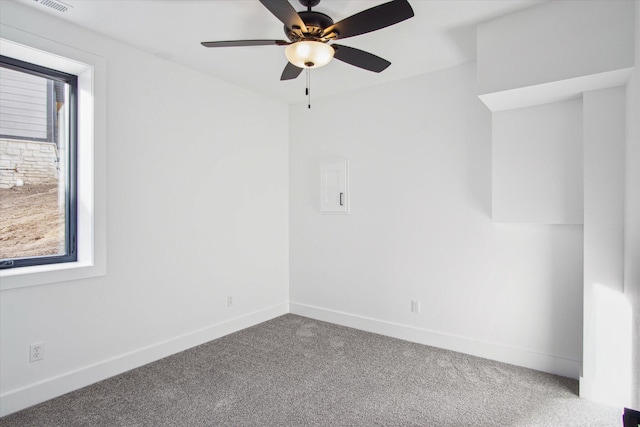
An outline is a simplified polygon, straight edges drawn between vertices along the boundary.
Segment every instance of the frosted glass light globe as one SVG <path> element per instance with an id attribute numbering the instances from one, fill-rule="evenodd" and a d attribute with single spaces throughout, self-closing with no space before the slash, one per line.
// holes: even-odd
<path id="1" fill-rule="evenodd" d="M 288 46 L 285 50 L 285 55 L 290 63 L 300 68 L 319 68 L 329 63 L 334 55 L 334 50 L 332 47 L 325 43 L 314 41 L 299 41 Z"/>

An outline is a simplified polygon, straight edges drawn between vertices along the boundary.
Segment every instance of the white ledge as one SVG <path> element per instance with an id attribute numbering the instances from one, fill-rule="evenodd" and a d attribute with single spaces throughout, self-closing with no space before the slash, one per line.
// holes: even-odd
<path id="1" fill-rule="evenodd" d="M 595 90 L 624 86 L 630 78 L 633 68 L 625 68 L 596 74 L 583 76 L 569 79 L 513 89 L 498 92 L 479 94 L 478 96 L 489 109 L 493 112 L 522 108 L 551 103 L 564 101 L 579 97 L 585 92 Z"/>

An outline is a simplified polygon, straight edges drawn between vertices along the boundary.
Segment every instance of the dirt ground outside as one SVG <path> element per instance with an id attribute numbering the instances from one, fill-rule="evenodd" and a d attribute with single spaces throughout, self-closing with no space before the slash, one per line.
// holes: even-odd
<path id="1" fill-rule="evenodd" d="M 51 184 L 29 185 L 7 189 L 0 189 L 0 259 L 7 259 L 60 254 L 65 252 L 65 221 L 64 208 L 58 209 L 58 187 L 56 183 Z"/>

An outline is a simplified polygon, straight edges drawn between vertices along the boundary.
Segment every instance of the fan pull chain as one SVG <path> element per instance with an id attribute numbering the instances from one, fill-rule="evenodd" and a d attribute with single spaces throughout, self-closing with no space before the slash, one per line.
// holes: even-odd
<path id="1" fill-rule="evenodd" d="M 310 68 L 306 68 L 306 89 L 305 93 L 308 98 L 308 109 L 312 108 L 311 107 L 310 87 Z"/>

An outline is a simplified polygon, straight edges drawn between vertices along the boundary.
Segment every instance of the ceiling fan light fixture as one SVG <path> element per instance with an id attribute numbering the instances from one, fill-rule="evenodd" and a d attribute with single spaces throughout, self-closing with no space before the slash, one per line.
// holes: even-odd
<path id="1" fill-rule="evenodd" d="M 289 45 L 285 50 L 285 55 L 290 63 L 300 68 L 318 68 L 328 64 L 334 56 L 335 51 L 331 46 L 325 43 L 316 41 L 301 41 Z"/>

